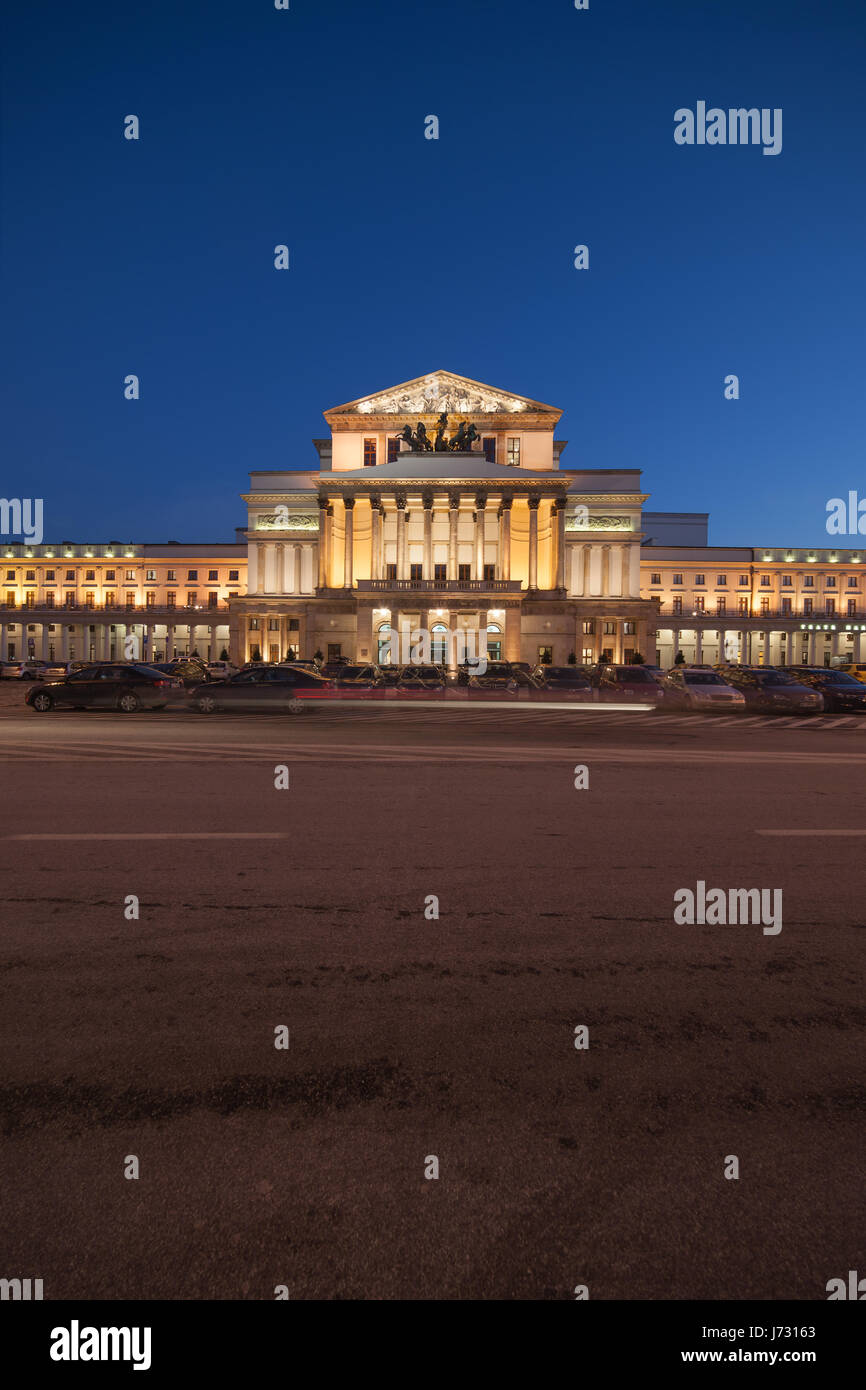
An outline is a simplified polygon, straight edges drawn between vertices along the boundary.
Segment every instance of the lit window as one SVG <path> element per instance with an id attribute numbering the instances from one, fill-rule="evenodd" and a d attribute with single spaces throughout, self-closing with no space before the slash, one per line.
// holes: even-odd
<path id="1" fill-rule="evenodd" d="M 509 466 L 520 467 L 520 438 L 507 438 L 507 462 Z"/>
<path id="2" fill-rule="evenodd" d="M 377 442 L 375 438 L 365 438 L 363 446 L 363 463 L 365 467 L 374 467 L 376 464 L 377 448 Z"/>

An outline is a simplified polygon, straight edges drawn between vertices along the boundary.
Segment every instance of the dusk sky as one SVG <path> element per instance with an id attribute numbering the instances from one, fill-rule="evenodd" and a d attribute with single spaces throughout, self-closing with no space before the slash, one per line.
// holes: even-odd
<path id="1" fill-rule="evenodd" d="M 312 438 L 327 433 L 321 411 L 441 367 L 563 408 L 564 467 L 643 469 L 649 509 L 709 511 L 711 544 L 826 545 L 826 500 L 866 486 L 864 455 L 865 8 L 859 0 L 745 0 L 712 6 L 707 0 L 592 0 L 586 13 L 567 0 L 408 3 L 293 0 L 287 13 L 266 0 L 152 0 L 142 5 L 29 3 L 5 6 L 2 132 L 2 211 L 4 459 L 2 495 L 44 498 L 46 540 L 228 540 L 247 517 L 240 496 L 252 469 L 315 468 Z M 783 109 L 783 151 L 769 157 L 757 146 L 677 146 L 673 112 L 697 105 Z M 590 270 L 573 269 L 575 244 L 590 246 Z M 126 374 L 141 377 L 141 400 L 124 400 Z M 290 246 L 291 270 L 274 270 L 276 244 Z M 140 141 L 123 138 L 126 115 L 140 117 Z M 739 376 L 740 400 L 724 399 L 726 374 Z M 440 118 L 439 141 L 423 138 L 428 114 Z"/>

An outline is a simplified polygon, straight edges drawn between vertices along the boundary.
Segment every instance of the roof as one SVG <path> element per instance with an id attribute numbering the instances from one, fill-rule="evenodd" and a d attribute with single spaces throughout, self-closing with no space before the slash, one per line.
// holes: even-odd
<path id="1" fill-rule="evenodd" d="M 487 480 L 515 484 L 524 481 L 555 484 L 561 487 L 567 483 L 567 476 L 556 470 L 534 471 L 491 463 L 480 453 L 435 453 L 413 454 L 407 451 L 393 462 L 369 468 L 322 473 L 319 478 L 331 485 L 345 481 L 360 481 L 375 483 L 381 480 L 416 482 L 451 482 L 458 483 L 468 480 Z"/>

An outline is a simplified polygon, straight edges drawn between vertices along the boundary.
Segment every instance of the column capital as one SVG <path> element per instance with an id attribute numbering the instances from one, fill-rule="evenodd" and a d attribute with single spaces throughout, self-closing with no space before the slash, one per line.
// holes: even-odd
<path id="1" fill-rule="evenodd" d="M 502 496 L 500 504 L 500 509 L 503 511 L 509 511 L 512 509 L 513 501 L 513 495 L 509 493 Z"/>
<path id="2" fill-rule="evenodd" d="M 449 510 L 458 510 L 460 506 L 461 496 L 460 491 L 449 491 L 448 496 L 448 500 Z"/>
<path id="3" fill-rule="evenodd" d="M 475 501 L 476 509 L 483 510 L 486 508 L 488 498 L 488 494 L 484 491 L 481 491 L 476 494 Z"/>
<path id="4" fill-rule="evenodd" d="M 434 503 L 434 496 L 432 491 L 425 491 L 422 496 L 424 511 L 432 511 Z"/>
<path id="5" fill-rule="evenodd" d="M 343 504 L 346 510 L 350 511 L 354 508 L 356 499 L 352 496 L 343 496 Z"/>
<path id="6" fill-rule="evenodd" d="M 407 495 L 403 492 L 395 492 L 395 501 L 397 509 L 402 512 L 406 511 L 407 503 Z"/>
<path id="7" fill-rule="evenodd" d="M 382 510 L 382 499 L 380 494 L 371 492 L 369 500 L 372 509 L 380 511 Z"/>
<path id="8" fill-rule="evenodd" d="M 530 510 L 537 511 L 539 507 L 541 499 L 540 494 L 531 493 L 528 497 L 528 503 Z"/>
<path id="9" fill-rule="evenodd" d="M 317 498 L 317 502 L 319 509 L 324 510 L 328 508 L 330 504 L 330 500 L 325 494 L 319 494 Z"/>

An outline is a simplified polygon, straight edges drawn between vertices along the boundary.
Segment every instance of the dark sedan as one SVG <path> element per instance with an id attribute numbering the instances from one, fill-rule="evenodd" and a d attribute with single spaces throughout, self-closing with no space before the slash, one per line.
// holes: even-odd
<path id="1" fill-rule="evenodd" d="M 142 709 L 163 709 L 168 703 L 182 701 L 185 689 L 181 680 L 150 666 L 134 663 L 124 664 L 102 663 L 72 672 L 61 680 L 41 683 L 27 692 L 26 702 L 41 714 L 60 706 L 70 706 L 75 709 L 92 708 L 116 709 L 125 713 L 132 713 Z"/>
<path id="2" fill-rule="evenodd" d="M 789 672 L 798 682 L 820 693 L 823 698 L 825 711 L 859 713 L 866 712 L 866 685 L 845 672 L 835 668 L 791 667 Z"/>
<path id="3" fill-rule="evenodd" d="M 403 666 L 394 688 L 398 698 L 444 698 L 446 691 L 447 682 L 445 673 L 440 667 L 433 665 L 408 665 Z"/>
<path id="4" fill-rule="evenodd" d="M 824 707 L 823 696 L 819 691 L 799 682 L 795 676 L 784 671 L 770 668 L 741 667 L 731 666 L 725 668 L 724 675 L 731 685 L 743 693 L 747 710 L 770 713 L 797 713 L 808 714 L 819 713 Z"/>
<path id="5" fill-rule="evenodd" d="M 208 714 L 221 710 L 244 712 L 285 712 L 298 715 L 310 707 L 312 701 L 334 697 L 335 683 L 313 672 L 296 667 L 272 665 L 249 668 L 223 681 L 212 681 L 188 692 L 193 706 L 199 713 Z"/>
<path id="6" fill-rule="evenodd" d="M 338 673 L 334 678 L 337 696 L 348 699 L 359 698 L 383 698 L 390 689 L 386 684 L 379 668 L 373 665 L 350 665 L 340 667 Z"/>
<path id="7" fill-rule="evenodd" d="M 507 661 L 488 661 L 484 671 L 474 674 L 471 666 L 466 667 L 468 674 L 468 696 L 476 698 L 490 698 L 513 699 L 519 698 L 521 694 L 525 697 L 529 689 L 535 687 L 537 683 L 534 677 L 521 665 Z"/>
<path id="8" fill-rule="evenodd" d="M 591 679 L 599 700 L 603 702 L 644 703 L 658 707 L 665 701 L 665 692 L 651 673 L 641 665 L 625 665 L 607 664 L 592 669 Z"/>
<path id="9" fill-rule="evenodd" d="M 564 700 L 582 702 L 591 702 L 594 698 L 589 672 L 586 668 L 575 665 L 561 666 L 541 665 L 533 673 L 533 680 L 536 688 L 532 691 L 532 698 L 544 700 Z"/>

